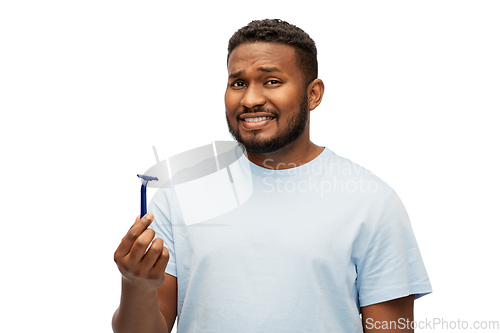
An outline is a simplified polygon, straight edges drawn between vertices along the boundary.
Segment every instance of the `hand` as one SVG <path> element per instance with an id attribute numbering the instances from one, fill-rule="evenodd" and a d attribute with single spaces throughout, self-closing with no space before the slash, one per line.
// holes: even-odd
<path id="1" fill-rule="evenodd" d="M 169 259 L 169 253 L 166 247 L 164 247 L 162 239 L 158 238 L 151 243 L 156 233 L 151 229 L 147 228 L 153 220 L 153 214 L 148 213 L 142 219 L 138 215 L 134 224 L 127 233 L 121 242 L 114 254 L 114 259 L 123 277 L 123 282 L 144 291 L 155 291 L 163 284 L 165 277 L 164 273 Z M 152 245 L 147 249 L 150 243 Z"/>

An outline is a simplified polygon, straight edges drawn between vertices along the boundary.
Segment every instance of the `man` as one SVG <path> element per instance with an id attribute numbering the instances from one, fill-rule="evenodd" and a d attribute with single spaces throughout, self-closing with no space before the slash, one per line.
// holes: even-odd
<path id="1" fill-rule="evenodd" d="M 115 252 L 115 260 L 123 276 L 121 303 L 112 319 L 115 332 L 170 332 L 178 315 L 178 332 L 373 332 L 381 328 L 385 332 L 412 332 L 413 300 L 432 291 L 407 215 L 401 202 L 390 187 L 368 171 L 337 155 L 327 148 L 316 145 L 309 140 L 309 112 L 320 104 L 325 86 L 317 76 L 316 48 L 312 39 L 301 29 L 280 20 L 253 21 L 235 33 L 228 43 L 228 82 L 225 97 L 227 123 L 231 134 L 245 148 L 251 171 L 253 192 L 249 200 L 233 210 L 202 223 L 186 225 L 175 188 L 160 189 L 149 207 L 152 213 L 137 219 Z M 202 202 L 193 202 L 190 209 L 211 210 Z M 215 221 L 222 226 L 213 227 Z"/>

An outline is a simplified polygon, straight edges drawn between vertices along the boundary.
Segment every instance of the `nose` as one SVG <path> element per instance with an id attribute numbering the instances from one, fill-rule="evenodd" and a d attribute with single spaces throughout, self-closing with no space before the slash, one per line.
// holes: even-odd
<path id="1" fill-rule="evenodd" d="M 243 106 L 250 109 L 258 106 L 262 106 L 266 103 L 266 99 L 261 90 L 258 86 L 254 84 L 255 85 L 249 85 L 245 91 L 240 103 Z"/>

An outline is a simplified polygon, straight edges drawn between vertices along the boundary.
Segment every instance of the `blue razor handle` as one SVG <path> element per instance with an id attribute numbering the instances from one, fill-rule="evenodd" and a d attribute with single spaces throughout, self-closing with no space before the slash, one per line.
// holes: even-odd
<path id="1" fill-rule="evenodd" d="M 158 181 L 158 178 L 144 175 L 141 175 L 137 174 L 138 177 L 141 178 L 142 182 L 141 189 L 141 219 L 147 212 L 147 201 L 146 190 L 148 181 Z"/>

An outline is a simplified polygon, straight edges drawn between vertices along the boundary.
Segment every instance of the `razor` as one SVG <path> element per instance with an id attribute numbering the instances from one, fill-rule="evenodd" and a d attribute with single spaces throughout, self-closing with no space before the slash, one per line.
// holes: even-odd
<path id="1" fill-rule="evenodd" d="M 141 175 L 137 174 L 138 177 L 141 178 L 141 219 L 147 212 L 147 201 L 146 190 L 148 181 L 158 181 L 158 178 L 144 175 Z"/>

